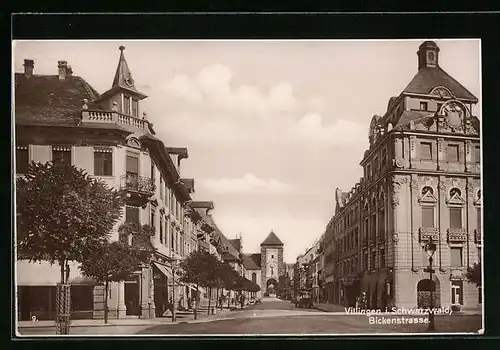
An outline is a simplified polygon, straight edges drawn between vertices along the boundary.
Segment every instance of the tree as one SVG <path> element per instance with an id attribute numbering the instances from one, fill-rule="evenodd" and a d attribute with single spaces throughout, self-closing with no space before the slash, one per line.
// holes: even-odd
<path id="1" fill-rule="evenodd" d="M 216 271 L 219 262 L 215 256 L 204 250 L 197 250 L 199 251 L 194 251 L 189 255 L 180 263 L 181 273 L 180 280 L 185 283 L 192 283 L 196 284 L 196 293 L 198 298 L 199 286 L 205 287 L 209 287 L 213 286 L 215 278 L 214 270 Z M 196 319 L 197 315 L 198 301 L 195 307 L 194 314 Z M 209 311 L 210 309 L 210 297 L 209 299 Z"/>
<path id="2" fill-rule="evenodd" d="M 26 259 L 31 262 L 48 261 L 51 265 L 56 262 L 60 265 L 61 281 L 60 291 L 57 295 L 59 300 L 64 300 L 64 311 L 58 308 L 57 323 L 57 333 L 66 334 L 69 330 L 69 273 L 69 261 L 83 262 L 97 249 L 107 242 L 109 233 L 122 214 L 123 192 L 112 189 L 103 182 L 88 176 L 84 171 L 68 164 L 48 162 L 44 164 L 38 163 L 31 163 L 26 174 L 17 179 L 16 188 L 16 218 L 18 259 Z"/>
<path id="3" fill-rule="evenodd" d="M 479 288 L 482 284 L 482 280 L 481 263 L 474 263 L 473 267 L 468 269 L 467 274 L 466 272 L 466 277 L 469 282 L 475 284 Z"/>
<path id="4" fill-rule="evenodd" d="M 128 278 L 139 268 L 141 264 L 148 264 L 151 256 L 153 252 L 143 250 L 118 241 L 110 243 L 105 243 L 98 249 L 93 252 L 93 255 L 80 264 L 80 269 L 84 275 L 94 278 L 97 282 L 104 283 L 105 287 L 105 298 L 104 321 L 106 324 L 108 321 L 108 300 L 109 282 L 117 282 L 122 281 Z"/>
<path id="5" fill-rule="evenodd" d="M 44 164 L 36 163 L 30 164 L 27 174 L 17 179 L 16 189 L 18 258 L 28 260 L 32 262 L 47 261 L 51 264 L 58 262 L 61 268 L 61 283 L 67 283 L 67 276 L 69 272 L 66 267 L 68 261 L 85 261 L 90 254 L 108 240 L 108 236 L 114 225 L 122 214 L 123 198 L 123 192 L 109 188 L 104 182 L 89 177 L 84 171 L 73 166 L 48 162 Z"/>

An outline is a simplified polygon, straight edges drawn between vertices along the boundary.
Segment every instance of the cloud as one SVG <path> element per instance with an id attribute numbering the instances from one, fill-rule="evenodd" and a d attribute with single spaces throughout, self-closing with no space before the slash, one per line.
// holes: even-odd
<path id="1" fill-rule="evenodd" d="M 358 144 L 364 137 L 365 130 L 360 124 L 344 119 L 338 119 L 335 123 L 328 126 L 323 126 L 322 116 L 317 113 L 308 113 L 301 118 L 296 124 L 292 126 L 289 132 L 290 137 L 299 141 L 318 142 L 327 145 L 333 146 L 354 144 Z"/>
<path id="2" fill-rule="evenodd" d="M 256 194 L 254 193 L 265 194 L 280 194 L 289 193 L 297 190 L 296 186 L 289 184 L 287 184 L 275 179 L 261 179 L 250 173 L 246 173 L 242 178 L 230 178 L 210 179 L 200 180 L 201 185 L 206 188 L 215 193 L 222 194 L 234 194 L 249 193 Z"/>

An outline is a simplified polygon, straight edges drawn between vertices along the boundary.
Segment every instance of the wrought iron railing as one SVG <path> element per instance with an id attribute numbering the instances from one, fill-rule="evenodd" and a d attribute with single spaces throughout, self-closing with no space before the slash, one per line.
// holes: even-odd
<path id="1" fill-rule="evenodd" d="M 129 173 L 122 176 L 121 179 L 121 185 L 122 189 L 126 189 L 126 190 L 144 194 L 152 194 L 155 190 L 155 186 L 152 179 L 148 177 L 143 177 L 133 173 Z"/>

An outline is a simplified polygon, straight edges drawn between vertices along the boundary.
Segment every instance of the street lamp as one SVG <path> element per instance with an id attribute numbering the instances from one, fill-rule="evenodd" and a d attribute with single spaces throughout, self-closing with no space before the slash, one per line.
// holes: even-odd
<path id="1" fill-rule="evenodd" d="M 426 243 L 424 248 L 429 258 L 428 257 L 429 264 L 428 268 L 423 271 L 425 272 L 429 272 L 429 279 L 430 299 L 429 318 L 429 322 L 428 331 L 434 331 L 435 327 L 434 323 L 433 298 L 434 286 L 432 277 L 434 271 L 432 267 L 433 260 L 433 256 L 436 250 L 436 245 L 433 241 L 431 236 L 428 243 Z"/>
<path id="2" fill-rule="evenodd" d="M 175 276 L 177 272 L 175 262 L 176 264 L 176 260 L 172 260 L 170 263 L 171 264 L 172 276 L 172 322 L 175 322 L 176 320 L 176 311 L 175 302 L 176 304 L 175 297 Z"/>

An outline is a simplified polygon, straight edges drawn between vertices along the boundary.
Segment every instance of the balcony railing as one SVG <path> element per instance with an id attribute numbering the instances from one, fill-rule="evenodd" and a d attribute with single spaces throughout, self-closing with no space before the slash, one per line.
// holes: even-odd
<path id="1" fill-rule="evenodd" d="M 148 121 L 140 118 L 127 115 L 114 111 L 87 110 L 82 111 L 82 122 L 103 123 L 114 123 L 119 124 L 130 127 L 145 130 L 149 127 Z"/>
<path id="2" fill-rule="evenodd" d="M 140 194 L 151 195 L 155 192 L 155 186 L 152 179 L 148 177 L 144 177 L 129 173 L 121 177 L 121 188 L 131 192 L 135 192 Z"/>
<path id="3" fill-rule="evenodd" d="M 449 228 L 447 231 L 447 238 L 449 242 L 463 242 L 467 240 L 467 234 L 465 229 L 461 228 Z"/>
<path id="4" fill-rule="evenodd" d="M 422 243 L 422 241 L 426 241 L 432 238 L 432 240 L 437 241 L 439 238 L 439 232 L 437 228 L 431 228 L 421 227 L 419 230 L 419 239 Z"/>
<path id="5" fill-rule="evenodd" d="M 476 244 L 480 244 L 481 243 L 482 235 L 481 231 L 479 230 L 474 230 L 474 239 Z"/>

